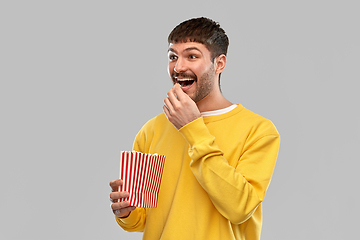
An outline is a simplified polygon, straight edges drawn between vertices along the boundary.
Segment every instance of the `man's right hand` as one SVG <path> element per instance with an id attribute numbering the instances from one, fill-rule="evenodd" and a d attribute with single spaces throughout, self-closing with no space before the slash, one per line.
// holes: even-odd
<path id="1" fill-rule="evenodd" d="M 117 179 L 110 182 L 110 186 L 112 190 L 110 194 L 110 199 L 112 203 L 111 206 L 113 212 L 116 216 L 122 218 L 127 217 L 131 214 L 129 213 L 137 208 L 133 206 L 130 206 L 130 203 L 127 201 L 120 201 L 121 198 L 125 198 L 129 197 L 129 193 L 124 191 L 123 192 L 119 192 L 119 188 L 123 183 L 122 179 Z"/>

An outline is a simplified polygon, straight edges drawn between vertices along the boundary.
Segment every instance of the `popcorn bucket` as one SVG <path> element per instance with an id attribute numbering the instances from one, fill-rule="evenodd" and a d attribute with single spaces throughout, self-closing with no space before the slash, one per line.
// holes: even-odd
<path id="1" fill-rule="evenodd" d="M 119 191 L 126 191 L 130 193 L 129 197 L 120 199 L 120 201 L 129 201 L 131 206 L 146 208 L 153 208 L 157 206 L 157 201 L 165 159 L 165 156 L 156 154 L 149 154 L 133 151 L 121 151 L 120 162 L 120 177 L 123 181 L 123 185 L 119 187 Z"/>

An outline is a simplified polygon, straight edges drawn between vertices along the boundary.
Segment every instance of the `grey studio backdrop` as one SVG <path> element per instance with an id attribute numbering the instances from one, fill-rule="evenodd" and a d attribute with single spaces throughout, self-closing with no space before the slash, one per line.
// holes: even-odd
<path id="1" fill-rule="evenodd" d="M 126 233 L 115 223 L 110 207 L 108 182 L 118 177 L 120 150 L 130 150 L 136 133 L 147 120 L 162 112 L 163 100 L 172 85 L 167 74 L 167 36 L 174 26 L 188 18 L 206 16 L 218 21 L 226 31 L 230 39 L 228 63 L 222 77 L 222 93 L 233 102 L 239 103 L 273 121 L 282 136 L 281 146 L 275 173 L 264 202 L 264 222 L 262 236 L 264 240 L 295 239 L 350 239 L 356 236 L 359 211 L 357 201 L 359 149 L 359 88 L 360 44 L 358 4 L 354 1 L 168 1 L 0 1 L 0 104 L 1 108 L 0 127 L 0 188 L 1 192 L 0 217 L 0 239 L 141 239 L 142 233 Z"/>

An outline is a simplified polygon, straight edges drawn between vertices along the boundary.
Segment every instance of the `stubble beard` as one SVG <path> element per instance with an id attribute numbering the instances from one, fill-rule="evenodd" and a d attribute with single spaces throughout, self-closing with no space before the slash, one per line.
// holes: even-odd
<path id="1" fill-rule="evenodd" d="M 196 83 L 196 91 L 194 96 L 190 98 L 196 103 L 197 103 L 202 100 L 209 95 L 213 88 L 214 83 L 213 78 L 214 78 L 214 74 L 213 72 L 214 68 L 212 65 L 209 70 L 200 77 Z"/>

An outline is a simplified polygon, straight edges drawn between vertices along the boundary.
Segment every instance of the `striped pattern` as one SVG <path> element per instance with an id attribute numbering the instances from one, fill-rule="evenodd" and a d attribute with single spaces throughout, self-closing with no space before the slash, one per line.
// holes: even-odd
<path id="1" fill-rule="evenodd" d="M 149 154 L 133 151 L 131 152 L 122 150 L 120 160 L 120 178 L 123 180 L 123 184 L 119 190 L 129 192 L 130 196 L 127 198 L 123 198 L 119 201 L 129 201 L 131 206 L 149 208 L 153 208 L 157 206 L 157 201 L 165 159 L 165 155 Z"/>

